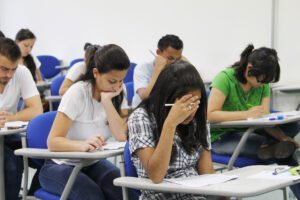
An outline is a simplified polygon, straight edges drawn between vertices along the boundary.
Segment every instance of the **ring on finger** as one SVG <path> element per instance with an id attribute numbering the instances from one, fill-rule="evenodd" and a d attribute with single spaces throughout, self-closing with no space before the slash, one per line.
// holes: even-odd
<path id="1" fill-rule="evenodd" d="M 191 111 L 193 107 L 192 108 L 192 104 L 189 104 L 187 107 L 188 110 Z"/>

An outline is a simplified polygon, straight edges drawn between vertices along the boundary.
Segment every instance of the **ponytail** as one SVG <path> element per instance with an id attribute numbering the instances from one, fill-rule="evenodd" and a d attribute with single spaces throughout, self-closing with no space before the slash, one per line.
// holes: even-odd
<path id="1" fill-rule="evenodd" d="M 250 43 L 244 50 L 241 54 L 240 61 L 236 62 L 233 66 L 235 70 L 235 75 L 239 82 L 243 84 L 247 83 L 246 76 L 255 76 L 257 80 L 262 83 L 278 82 L 280 77 L 280 70 L 279 59 L 276 50 L 271 48 L 263 47 L 254 50 L 254 46 Z M 245 77 L 246 69 L 249 63 L 252 65 L 251 71 L 250 69 L 248 73 Z"/>
<path id="2" fill-rule="evenodd" d="M 236 74 L 236 78 L 242 83 L 246 83 L 247 81 L 244 74 L 246 70 L 246 68 L 248 64 L 248 60 L 249 56 L 252 52 L 254 48 L 255 47 L 251 44 L 249 44 L 243 51 L 240 56 L 240 61 L 234 63 L 233 68 L 235 68 Z"/>

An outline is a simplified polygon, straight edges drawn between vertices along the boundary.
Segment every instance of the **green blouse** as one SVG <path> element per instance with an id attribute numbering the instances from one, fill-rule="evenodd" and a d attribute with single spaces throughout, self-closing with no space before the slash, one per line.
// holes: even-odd
<path id="1" fill-rule="evenodd" d="M 252 88 L 246 92 L 244 91 L 241 84 L 237 79 L 235 75 L 235 69 L 231 67 L 220 72 L 215 78 L 212 84 L 212 88 L 216 88 L 222 92 L 226 97 L 221 111 L 244 111 L 250 109 L 251 107 L 261 105 L 263 98 L 270 97 L 270 88 L 269 84 L 265 84 L 261 86 L 256 88 Z M 242 129 L 212 129 L 211 133 L 212 137 L 212 142 L 213 142 L 219 139 L 221 135 L 229 131 L 234 130 L 238 131 Z"/>

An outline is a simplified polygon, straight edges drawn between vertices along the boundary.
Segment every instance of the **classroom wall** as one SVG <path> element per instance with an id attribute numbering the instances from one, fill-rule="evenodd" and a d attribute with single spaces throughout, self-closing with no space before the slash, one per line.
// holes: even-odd
<path id="1" fill-rule="evenodd" d="M 199 70 L 205 80 L 211 80 L 218 71 L 238 60 L 240 53 L 247 44 L 252 43 L 258 47 L 263 45 L 270 46 L 271 12 L 271 0 L 228 0 L 224 1 L 220 0 L 153 0 L 149 1 L 133 0 L 122 1 L 118 0 L 78 0 L 74 1 L 70 0 L 28 0 L 24 1 L 16 0 L 0 0 L 0 26 L 7 36 L 13 37 L 20 28 L 25 27 L 30 28 L 36 35 L 38 39 L 33 51 L 36 55 L 41 54 L 53 54 L 67 62 L 76 57 L 83 57 L 83 43 L 88 42 L 103 44 L 114 43 L 121 45 L 126 51 L 133 62 L 144 62 L 154 58 L 149 52 L 149 48 L 155 52 L 157 43 L 161 36 L 170 33 L 180 36 L 184 42 L 184 54 Z"/>
<path id="2" fill-rule="evenodd" d="M 13 38 L 20 28 L 30 28 L 36 35 L 38 39 L 34 48 L 33 53 L 37 55 L 44 54 L 52 54 L 63 60 L 65 64 L 75 58 L 83 56 L 83 46 L 85 42 L 89 42 L 101 44 L 116 43 L 124 48 L 133 62 L 142 62 L 151 60 L 153 57 L 148 50 L 155 51 L 157 43 L 160 37 L 168 33 L 172 33 L 181 37 L 184 42 L 184 54 L 198 69 L 204 80 L 212 80 L 218 71 L 238 60 L 240 54 L 247 44 L 252 43 L 257 47 L 274 45 L 279 54 L 282 72 L 281 80 L 278 85 L 299 83 L 299 64 L 300 46 L 299 42 L 300 28 L 298 20 L 300 16 L 300 1 L 296 0 L 197 0 L 153 0 L 149 1 L 133 0 L 112 0 L 108 1 L 102 0 L 42 0 L 0 0 L 0 29 L 8 36 Z M 300 100 L 299 95 L 289 95 L 278 93 L 273 106 L 282 110 L 293 109 Z M 272 29 L 271 11 L 274 1 L 276 5 L 275 14 L 274 42 L 271 41 Z M 282 104 L 283 98 L 288 98 L 289 104 Z"/>

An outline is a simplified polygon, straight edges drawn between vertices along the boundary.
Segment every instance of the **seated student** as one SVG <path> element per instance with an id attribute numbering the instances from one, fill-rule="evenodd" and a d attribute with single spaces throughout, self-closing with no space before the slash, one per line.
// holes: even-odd
<path id="1" fill-rule="evenodd" d="M 43 112 L 42 107 L 41 100 L 33 79 L 28 69 L 24 66 L 18 65 L 18 61 L 21 57 L 21 53 L 18 46 L 13 40 L 6 38 L 0 38 L 0 127 L 4 126 L 5 122 L 10 121 L 28 121 Z M 14 155 L 14 150 L 20 148 L 21 148 L 21 139 L 16 135 L 5 136 L 4 152 L 5 174 L 5 199 L 12 200 L 18 199 L 18 195 L 20 190 L 23 170 L 23 164 L 22 157 Z M 18 112 L 17 109 L 20 98 L 24 99 L 25 108 Z"/>
<path id="2" fill-rule="evenodd" d="M 135 107 L 144 99 L 148 97 L 160 73 L 165 67 L 166 65 L 171 63 L 182 58 L 183 44 L 182 40 L 178 36 L 174 35 L 164 35 L 159 41 L 157 47 L 158 47 L 156 51 L 157 55 L 154 60 L 149 62 L 137 65 L 134 71 L 134 94 L 132 104 L 133 107 Z"/>
<path id="3" fill-rule="evenodd" d="M 280 68 L 277 53 L 274 49 L 263 47 L 254 50 L 254 45 L 248 45 L 241 55 L 240 61 L 233 64 L 233 66 L 222 71 L 216 76 L 212 84 L 212 88 L 210 94 L 208 106 L 208 120 L 211 122 L 217 122 L 237 120 L 244 120 L 248 118 L 257 118 L 270 112 L 270 88 L 269 83 L 279 81 L 280 75 Z M 298 146 L 296 142 L 292 139 L 298 132 L 297 127 L 297 123 L 289 123 L 291 124 L 282 125 L 272 128 L 267 128 L 260 130 L 255 130 L 261 135 L 252 134 L 246 142 L 244 147 L 241 151 L 241 155 L 251 156 L 266 160 L 274 159 L 279 164 L 285 164 L 294 166 L 299 164 L 291 157 Z M 218 153 L 225 154 L 232 154 L 243 133 L 242 129 L 212 129 L 212 150 Z M 300 194 L 296 194 L 299 190 L 292 186 L 292 189 L 299 200 Z M 267 143 L 264 143 L 265 137 L 267 137 Z"/>
<path id="4" fill-rule="evenodd" d="M 98 45 L 93 45 L 89 43 L 86 43 L 84 46 L 85 55 L 84 58 L 84 62 L 79 62 L 74 64 L 71 69 L 70 68 L 59 90 L 59 93 L 62 97 L 72 84 L 80 79 L 79 78 L 85 74 L 87 70 L 86 61 L 87 60 L 89 60 L 89 57 L 94 54 L 94 53 L 97 49 L 100 46 Z"/>
<path id="5" fill-rule="evenodd" d="M 72 85 L 64 95 L 60 104 L 57 115 L 48 138 L 48 148 L 52 151 L 73 151 L 84 152 L 93 151 L 99 149 L 111 135 L 118 141 L 125 141 L 127 137 L 127 130 L 126 117 L 128 113 L 128 107 L 126 99 L 122 91 L 122 83 L 130 64 L 129 58 L 121 47 L 111 44 L 97 49 L 86 62 L 88 65 L 95 66 L 83 76 L 81 80 Z M 122 199 L 122 193 L 121 188 L 113 186 L 113 179 L 120 176 L 119 169 L 107 160 L 103 159 L 83 168 L 77 177 L 68 199 L 108 199 L 106 200 Z M 54 159 L 46 161 L 40 172 L 40 181 L 42 186 L 45 190 L 60 196 L 76 161 L 72 160 L 60 160 Z"/>
<path id="6" fill-rule="evenodd" d="M 164 68 L 158 77 L 148 98 L 144 100 L 133 112 L 130 116 L 128 121 L 129 135 L 129 142 L 131 157 L 139 177 L 149 178 L 155 183 L 160 183 L 164 178 L 187 177 L 201 174 L 214 173 L 210 151 L 210 141 L 206 123 L 206 113 L 207 99 L 204 84 L 196 68 L 190 64 L 184 61 L 177 61 Z M 141 199 L 203 199 L 203 196 L 195 196 L 187 194 L 165 193 L 157 193 L 150 191 L 142 191 Z M 168 106 L 165 104 L 173 104 L 173 106 Z"/>
<path id="7" fill-rule="evenodd" d="M 40 61 L 34 56 L 30 54 L 35 43 L 36 39 L 35 35 L 28 29 L 21 29 L 16 35 L 16 36 L 15 40 L 19 47 L 21 51 L 22 56 L 19 63 L 26 66 L 30 71 L 32 75 L 35 82 L 43 82 L 43 79 L 41 73 L 39 69 L 41 65 Z"/>

